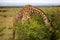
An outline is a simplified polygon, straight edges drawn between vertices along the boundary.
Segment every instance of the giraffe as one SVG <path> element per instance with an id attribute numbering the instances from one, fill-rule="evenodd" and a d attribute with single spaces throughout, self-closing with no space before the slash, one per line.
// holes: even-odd
<path id="1" fill-rule="evenodd" d="M 13 18 L 18 21 L 28 20 L 33 13 L 37 13 L 41 16 L 45 23 L 45 24 L 50 26 L 51 29 L 51 27 L 54 28 L 52 24 L 52 23 L 47 16 L 41 9 L 34 7 L 31 5 L 26 5 L 21 11 L 20 10 L 18 14 L 17 12 L 17 15 Z"/>
<path id="2" fill-rule="evenodd" d="M 23 22 L 24 20 L 28 20 L 33 13 L 38 13 L 40 15 L 47 26 L 51 31 L 54 31 L 54 25 L 53 27 L 52 23 L 44 12 L 40 9 L 31 5 L 25 5 L 27 6 L 23 6 L 25 7 L 17 13 L 14 17 L 14 20 L 17 21 Z M 12 36 L 15 36 L 15 29 L 13 33 L 14 35 Z M 13 40 L 15 40 L 15 37 L 13 37 Z"/>

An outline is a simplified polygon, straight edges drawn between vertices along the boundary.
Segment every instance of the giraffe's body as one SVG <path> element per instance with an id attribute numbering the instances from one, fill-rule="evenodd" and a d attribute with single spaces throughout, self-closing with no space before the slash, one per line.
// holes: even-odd
<path id="1" fill-rule="evenodd" d="M 33 13 L 37 13 L 41 16 L 47 26 L 48 23 L 50 26 L 49 22 L 50 24 L 50 21 L 46 14 L 40 9 L 32 6 L 31 5 L 27 5 L 14 17 L 15 19 L 15 20 L 23 22 L 21 21 L 26 20 L 28 20 Z"/>
<path id="2" fill-rule="evenodd" d="M 50 21 L 47 16 L 41 9 L 34 7 L 30 5 L 26 5 L 15 17 L 14 15 L 14 20 L 23 22 L 24 20 L 28 20 L 33 13 L 37 13 L 41 16 L 47 26 L 48 24 L 50 29 L 51 28 L 52 31 L 54 31 L 53 27 Z"/>

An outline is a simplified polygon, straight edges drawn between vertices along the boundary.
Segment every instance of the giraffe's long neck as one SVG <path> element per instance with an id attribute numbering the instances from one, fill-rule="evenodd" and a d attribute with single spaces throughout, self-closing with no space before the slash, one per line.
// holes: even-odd
<path id="1" fill-rule="evenodd" d="M 34 13 L 38 13 L 42 18 L 46 24 L 50 21 L 46 14 L 40 9 L 36 8 L 37 7 L 32 7 L 32 8 L 34 12 Z"/>
<path id="2" fill-rule="evenodd" d="M 52 23 L 47 16 L 41 9 L 34 7 L 32 7 L 32 9 L 34 13 L 38 13 L 42 18 L 47 26 L 50 26 L 50 30 L 53 31 L 54 31 L 54 25 L 53 27 Z"/>
<path id="3" fill-rule="evenodd" d="M 28 8 L 28 10 L 31 14 L 32 16 L 32 13 L 38 13 L 43 19 L 46 24 L 50 21 L 46 14 L 40 9 L 32 6 L 30 5 L 25 6 L 26 9 L 25 10 L 26 12 Z"/>

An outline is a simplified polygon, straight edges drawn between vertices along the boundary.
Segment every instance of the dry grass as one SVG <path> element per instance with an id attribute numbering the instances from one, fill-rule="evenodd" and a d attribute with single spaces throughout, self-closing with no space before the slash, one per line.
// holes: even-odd
<path id="1" fill-rule="evenodd" d="M 0 8 L 0 10 L 4 11 L 3 10 L 6 10 L 6 12 L 0 12 L 0 28 L 2 30 L 3 28 L 6 28 L 3 30 L 3 32 L 0 32 L 0 35 L 1 35 L 1 33 L 4 33 L 4 35 L 0 36 L 0 40 L 11 40 L 12 37 L 13 17 L 17 13 L 18 13 L 21 8 Z M 56 18 L 55 19 L 57 19 L 53 21 L 55 23 L 55 21 L 57 22 L 60 22 L 59 20 L 57 20 L 58 19 L 57 17 L 58 17 L 56 14 L 59 14 L 60 15 L 60 7 L 41 7 L 42 10 L 48 15 L 49 18 L 51 18 L 51 16 L 53 14 L 56 15 Z M 59 16 L 59 19 L 60 19 L 60 16 Z M 57 24 L 56 24 L 57 27 Z M 57 20 L 57 21 L 56 20 Z M 59 24 L 59 23 L 58 24 Z M 55 24 L 54 25 L 55 25 Z"/>

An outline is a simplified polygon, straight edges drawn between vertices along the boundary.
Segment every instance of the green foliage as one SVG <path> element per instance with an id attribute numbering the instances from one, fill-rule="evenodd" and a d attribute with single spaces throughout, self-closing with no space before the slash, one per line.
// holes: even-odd
<path id="1" fill-rule="evenodd" d="M 31 19 L 27 21 L 24 21 L 24 23 L 22 24 L 21 23 L 17 23 L 18 24 L 17 27 L 19 27 L 17 28 L 18 29 L 18 32 L 17 33 L 18 35 L 17 35 L 18 37 L 17 37 L 19 40 L 51 40 L 51 36 L 53 39 L 54 37 L 52 35 L 56 36 L 56 38 L 54 38 L 58 40 L 60 39 L 60 36 L 59 36 L 60 32 L 59 31 L 60 30 L 60 21 L 59 20 L 60 20 L 60 17 L 59 17 L 60 15 L 59 13 L 60 13 L 60 12 L 58 8 L 54 8 L 52 7 L 52 8 L 41 8 L 46 14 L 50 20 L 50 19 L 55 27 L 56 32 L 55 33 L 50 32 L 49 29 L 47 29 L 47 27 L 45 25 L 41 17 L 40 17 L 40 15 L 37 14 L 34 14 L 31 16 Z M 56 35 L 53 35 L 56 34 Z M 53 10 L 52 9 L 53 8 Z M 22 34 L 23 33 L 23 34 Z M 24 35 L 23 35 L 24 34 Z M 23 36 L 22 35 L 23 35 Z"/>
<path id="2" fill-rule="evenodd" d="M 18 23 L 17 21 L 16 25 L 17 23 L 16 28 L 17 32 L 16 30 L 17 33 L 16 34 L 17 37 L 18 35 L 17 39 L 20 40 L 49 40 L 52 32 L 49 31 L 49 28 L 48 30 L 44 23 L 41 17 L 39 17 L 41 16 L 37 14 L 33 14 L 31 17 L 31 19 L 27 21 L 25 21 L 22 23 Z"/>
<path id="3" fill-rule="evenodd" d="M 47 13 L 47 15 L 52 22 L 55 28 L 56 32 L 55 31 L 56 35 L 56 38 L 57 36 L 56 40 L 60 40 L 60 8 L 59 7 L 55 8 L 56 7 L 51 7 L 49 8 L 45 9 L 47 8 L 43 9 L 45 8 L 41 9 L 44 10 L 45 13 Z"/>

